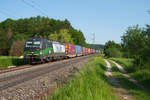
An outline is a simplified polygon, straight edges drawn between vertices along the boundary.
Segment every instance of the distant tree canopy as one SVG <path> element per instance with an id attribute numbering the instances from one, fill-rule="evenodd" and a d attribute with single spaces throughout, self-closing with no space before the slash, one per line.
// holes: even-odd
<path id="1" fill-rule="evenodd" d="M 62 42 L 67 42 L 79 45 L 84 46 L 86 45 L 85 38 L 83 34 L 80 30 L 77 30 L 73 28 L 68 20 L 66 19 L 63 21 L 59 20 L 51 19 L 47 17 L 43 17 L 37 16 L 38 17 L 33 17 L 29 18 L 21 19 L 16 20 L 8 19 L 0 23 L 0 55 L 9 55 L 10 50 L 12 52 L 11 48 L 13 48 L 13 49 L 15 48 L 10 46 L 15 46 L 13 42 L 17 43 L 17 41 L 21 41 L 25 40 L 30 37 L 41 37 L 49 39 L 56 40 Z M 11 55 L 13 55 L 12 53 Z M 21 55 L 20 53 L 19 55 Z"/>
<path id="2" fill-rule="evenodd" d="M 105 56 L 110 57 L 121 57 L 122 56 L 121 51 L 121 45 L 116 43 L 113 41 L 110 41 L 106 42 L 106 43 L 104 47 L 104 50 Z"/>
<path id="3" fill-rule="evenodd" d="M 98 50 L 104 51 L 104 45 L 100 44 L 89 44 L 90 49 L 91 48 L 94 48 Z"/>

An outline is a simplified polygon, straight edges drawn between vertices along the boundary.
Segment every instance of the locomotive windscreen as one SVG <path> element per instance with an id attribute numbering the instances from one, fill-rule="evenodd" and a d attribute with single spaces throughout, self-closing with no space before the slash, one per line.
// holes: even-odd
<path id="1" fill-rule="evenodd" d="M 27 41 L 26 43 L 26 47 L 40 47 L 40 41 Z"/>

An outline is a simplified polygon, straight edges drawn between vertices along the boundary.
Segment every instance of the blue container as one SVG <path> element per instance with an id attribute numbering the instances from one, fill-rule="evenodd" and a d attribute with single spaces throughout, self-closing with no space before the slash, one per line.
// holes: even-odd
<path id="1" fill-rule="evenodd" d="M 81 46 L 76 45 L 76 55 L 81 54 L 82 54 L 82 50 Z"/>

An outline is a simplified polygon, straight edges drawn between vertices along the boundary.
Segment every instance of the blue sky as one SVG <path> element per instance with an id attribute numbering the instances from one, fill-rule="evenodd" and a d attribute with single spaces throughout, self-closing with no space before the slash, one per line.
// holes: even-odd
<path id="1" fill-rule="evenodd" d="M 121 37 L 127 28 L 128 26 L 132 26 L 138 24 L 142 27 L 144 28 L 145 24 L 150 24 L 150 14 L 146 11 L 150 10 L 150 0 L 25 0 L 30 3 L 34 2 L 36 8 L 40 9 L 40 10 L 46 14 L 43 14 L 22 2 L 24 1 L 22 0 L 0 0 L 0 22 L 3 21 L 8 18 L 16 19 L 23 18 L 31 17 L 39 15 L 42 16 L 47 16 L 50 18 L 58 19 L 63 20 L 66 18 L 69 20 L 74 28 L 79 29 L 83 32 L 86 39 L 88 43 L 92 43 L 92 34 L 95 33 L 95 43 L 98 44 L 104 44 L 109 40 L 113 40 L 118 43 L 122 42 L 121 41 L 120 37 Z"/>

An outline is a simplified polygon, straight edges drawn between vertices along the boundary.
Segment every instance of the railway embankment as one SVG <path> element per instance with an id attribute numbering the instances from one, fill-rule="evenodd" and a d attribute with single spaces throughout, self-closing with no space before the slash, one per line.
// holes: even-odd
<path id="1" fill-rule="evenodd" d="M 68 83 L 67 82 L 69 78 L 74 76 L 75 73 L 79 71 L 80 68 L 90 60 L 93 55 L 88 55 L 90 56 L 86 56 L 69 59 L 52 62 L 44 64 L 30 66 L 30 68 L 27 68 L 23 69 L 0 74 L 0 100 L 42 100 L 46 98 L 56 90 L 56 88 L 58 88 L 62 86 L 62 84 Z"/>

